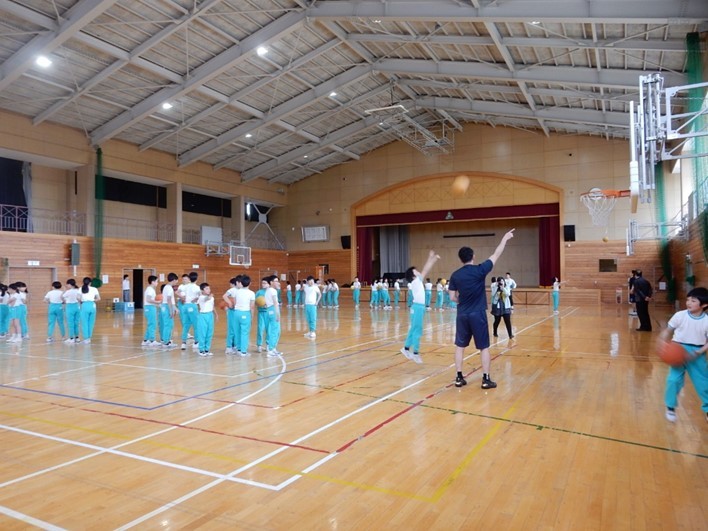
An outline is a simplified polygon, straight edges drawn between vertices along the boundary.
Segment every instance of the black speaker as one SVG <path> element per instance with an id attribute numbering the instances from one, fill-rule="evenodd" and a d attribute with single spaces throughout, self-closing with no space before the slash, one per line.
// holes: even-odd
<path id="1" fill-rule="evenodd" d="M 343 249 L 351 249 L 351 236 L 349 235 L 342 235 L 341 238 L 341 244 Z"/>
<path id="2" fill-rule="evenodd" d="M 575 225 L 564 225 L 563 228 L 564 241 L 567 242 L 574 242 L 575 240 Z"/>
<path id="3" fill-rule="evenodd" d="M 80 244 L 76 243 L 72 243 L 71 246 L 71 250 L 70 265 L 75 266 L 80 265 Z"/>

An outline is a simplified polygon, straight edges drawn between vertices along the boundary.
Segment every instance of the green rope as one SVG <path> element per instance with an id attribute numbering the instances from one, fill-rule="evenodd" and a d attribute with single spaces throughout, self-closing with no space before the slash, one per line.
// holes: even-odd
<path id="1" fill-rule="evenodd" d="M 96 150 L 97 158 L 97 166 L 95 178 L 95 207 L 94 230 L 94 259 L 95 273 L 92 285 L 99 288 L 102 284 L 101 278 L 104 225 L 104 210 L 105 182 L 103 172 L 103 160 L 101 147 Z"/>

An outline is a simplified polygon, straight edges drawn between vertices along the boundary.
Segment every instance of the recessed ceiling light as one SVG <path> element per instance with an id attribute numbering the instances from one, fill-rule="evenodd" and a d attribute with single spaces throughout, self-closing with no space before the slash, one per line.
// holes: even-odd
<path id="1" fill-rule="evenodd" d="M 162 105 L 162 109 L 164 110 L 168 110 L 172 108 L 173 106 L 172 104 L 168 102 L 164 102 Z"/>
<path id="2" fill-rule="evenodd" d="M 303 158 L 306 158 L 304 159 L 308 158 L 308 155 L 304 155 Z"/>
<path id="3" fill-rule="evenodd" d="M 267 48 L 263 46 L 259 46 L 256 51 L 256 52 L 259 56 L 263 56 L 267 54 L 268 53 L 268 49 Z"/>
<path id="4" fill-rule="evenodd" d="M 248 133 L 244 136 L 247 138 L 251 138 L 253 135 L 250 133 Z"/>
<path id="5" fill-rule="evenodd" d="M 535 20 L 530 22 L 531 25 L 540 25 L 541 23 L 542 22 L 538 21 Z"/>
<path id="6" fill-rule="evenodd" d="M 41 67 L 45 68 L 49 67 L 52 63 L 50 59 L 45 56 L 38 56 L 36 59 L 36 64 Z"/>
<path id="7" fill-rule="evenodd" d="M 337 96 L 337 93 L 334 91 L 332 91 L 329 95 L 330 98 L 333 98 Z"/>

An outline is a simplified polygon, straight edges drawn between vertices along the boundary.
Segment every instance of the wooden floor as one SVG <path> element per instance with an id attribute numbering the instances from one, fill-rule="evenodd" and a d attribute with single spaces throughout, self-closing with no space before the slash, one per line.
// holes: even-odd
<path id="1" fill-rule="evenodd" d="M 45 344 L 45 317 L 37 313 L 30 322 L 31 339 L 20 346 L 0 342 L 1 396 L 0 417 L 0 529 L 273 529 L 331 530 L 412 529 L 705 529 L 708 516 L 708 428 L 690 380 L 681 395 L 676 425 L 663 419 L 663 393 L 666 369 L 653 355 L 654 334 L 638 333 L 626 306 L 566 307 L 555 317 L 546 306 L 518 307 L 512 318 L 517 339 L 510 345 L 503 331 L 492 349 L 495 390 L 480 390 L 479 356 L 471 349 L 465 365 L 469 386 L 453 387 L 454 312 L 427 313 L 422 351 L 425 364 L 417 365 L 398 353 L 408 328 L 407 311 L 354 310 L 348 300 L 340 310 L 320 310 L 316 342 L 303 338 L 305 327 L 302 309 L 283 309 L 282 359 L 254 353 L 248 358 L 224 356 L 224 317 L 218 322 L 213 358 L 201 358 L 192 352 L 142 350 L 143 314 L 100 313 L 92 345 Z M 654 309 L 655 331 L 665 322 L 669 312 Z"/>

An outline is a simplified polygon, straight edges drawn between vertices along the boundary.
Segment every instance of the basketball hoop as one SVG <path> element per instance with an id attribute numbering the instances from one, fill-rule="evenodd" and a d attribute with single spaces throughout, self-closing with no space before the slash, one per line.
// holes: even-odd
<path id="1" fill-rule="evenodd" d="M 630 190 L 604 190 L 597 188 L 592 188 L 591 190 L 580 195 L 581 202 L 587 207 L 592 219 L 593 226 L 607 226 L 610 214 L 614 207 L 618 197 L 630 197 Z"/>

